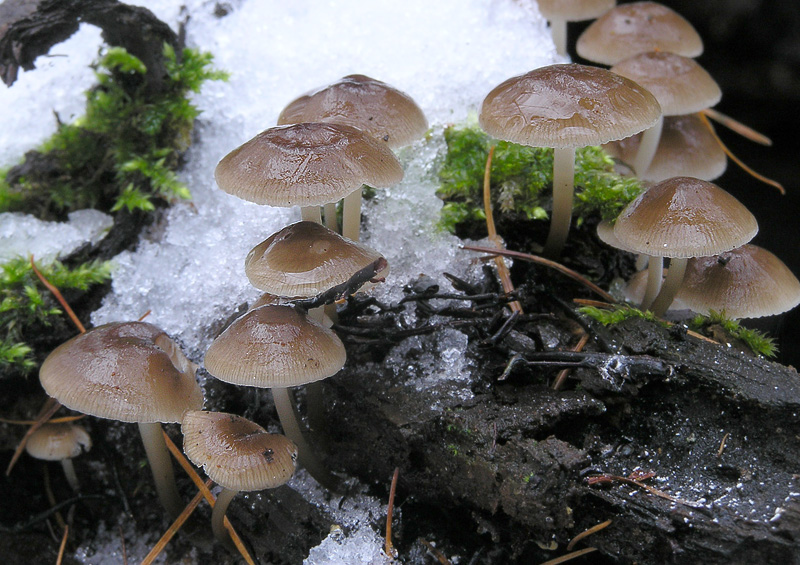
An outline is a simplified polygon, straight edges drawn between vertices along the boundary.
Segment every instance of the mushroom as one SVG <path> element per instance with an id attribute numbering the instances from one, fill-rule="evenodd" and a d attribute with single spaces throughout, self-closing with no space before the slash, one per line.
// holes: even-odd
<path id="1" fill-rule="evenodd" d="M 559 55 L 566 55 L 567 22 L 583 21 L 597 18 L 616 5 L 616 0 L 537 0 L 540 12 L 550 23 L 551 31 L 556 50 Z"/>
<path id="2" fill-rule="evenodd" d="M 208 372 L 218 379 L 232 384 L 271 389 L 277 412 L 286 435 L 298 445 L 300 462 L 319 483 L 332 488 L 337 482 L 316 457 L 303 435 L 288 388 L 315 382 L 333 376 L 344 366 L 346 355 L 344 346 L 334 332 L 306 316 L 302 311 L 287 305 L 266 305 L 249 311 L 235 321 L 213 341 L 206 353 L 204 363 Z"/>
<path id="3" fill-rule="evenodd" d="M 696 57 L 703 53 L 703 41 L 692 25 L 680 15 L 664 5 L 653 2 L 634 2 L 614 7 L 607 11 L 589 26 L 578 39 L 576 46 L 577 53 L 586 60 L 605 65 L 614 65 L 627 58 L 643 52 L 662 51 L 674 53 L 688 57 Z"/>
<path id="4" fill-rule="evenodd" d="M 652 127 L 644 131 L 635 157 L 632 162 L 633 169 L 640 178 L 644 177 L 656 151 L 662 133 L 663 116 L 675 116 L 695 113 L 715 105 L 721 98 L 721 91 L 715 80 L 697 63 L 692 59 L 668 52 L 644 52 L 624 60 L 611 67 L 611 71 L 634 81 L 649 91 L 654 95 L 662 109 L 662 118 Z"/>
<path id="5" fill-rule="evenodd" d="M 422 111 L 410 96 L 381 81 L 359 74 L 352 74 L 329 85 L 303 95 L 286 106 L 277 119 L 279 125 L 313 122 L 338 123 L 358 128 L 368 135 L 385 142 L 392 150 L 407 145 L 422 137 L 428 128 L 428 123 Z M 362 191 L 360 186 L 343 199 L 343 235 L 355 241 L 359 241 L 359 234 Z M 335 230 L 335 209 L 332 204 L 326 211 L 326 226 Z"/>
<path id="6" fill-rule="evenodd" d="M 301 206 L 303 219 L 320 223 L 319 206 L 340 200 L 365 184 L 376 187 L 388 187 L 401 181 L 404 172 L 393 153 L 385 144 L 350 126 L 330 123 L 301 123 L 267 129 L 225 156 L 216 167 L 215 176 L 218 186 L 226 192 L 255 203 L 282 207 Z M 345 224 L 350 225 L 354 221 L 346 217 Z M 356 225 L 361 220 L 355 217 Z"/>
<path id="7" fill-rule="evenodd" d="M 642 308 L 650 308 L 656 315 L 663 316 L 677 292 L 683 278 L 688 258 L 715 255 L 741 246 L 750 241 L 758 231 L 756 219 L 737 199 L 712 183 L 688 177 L 676 177 L 654 185 L 627 205 L 619 215 L 614 225 L 614 235 L 627 249 L 650 256 L 650 273 L 661 273 L 664 257 L 670 257 L 670 266 L 662 288 L 652 305 L 643 303 Z"/>
<path id="8" fill-rule="evenodd" d="M 694 311 L 706 315 L 712 310 L 723 313 L 732 318 L 756 318 L 780 314 L 800 305 L 800 282 L 779 258 L 764 248 L 749 244 L 714 256 L 693 258 L 688 261 L 685 277 L 676 297 Z"/>
<path id="9" fill-rule="evenodd" d="M 223 488 L 217 497 L 212 514 L 212 529 L 216 538 L 230 547 L 232 543 L 230 536 L 224 526 L 225 514 L 230 503 L 239 491 L 258 491 L 277 487 L 286 483 L 293 475 L 296 467 L 297 447 L 283 435 L 269 433 L 260 426 L 242 417 L 231 414 L 195 410 L 186 412 L 181 427 L 184 438 L 183 445 L 185 454 L 194 464 L 203 468 L 209 478 Z"/>
<path id="10" fill-rule="evenodd" d="M 481 128 L 496 138 L 531 146 L 554 148 L 553 180 L 553 209 L 550 230 L 545 247 L 545 255 L 559 256 L 568 234 L 572 216 L 575 149 L 626 137 L 650 127 L 658 120 L 660 109 L 656 100 L 650 93 L 632 81 L 603 69 L 575 64 L 559 64 L 540 68 L 507 80 L 492 90 L 483 101 L 479 118 Z"/>
<path id="11" fill-rule="evenodd" d="M 170 457 L 162 433 L 160 422 L 180 422 L 186 410 L 202 408 L 203 400 L 202 392 L 194 377 L 197 366 L 186 358 L 175 343 L 159 328 L 146 322 L 114 322 L 94 328 L 65 342 L 48 355 L 40 369 L 40 381 L 46 392 L 68 408 L 102 418 L 137 423 L 161 503 L 174 518 L 184 507 L 177 490 Z"/>
<path id="12" fill-rule="evenodd" d="M 70 423 L 46 423 L 37 429 L 28 439 L 25 448 L 29 455 L 37 459 L 48 461 L 60 461 L 66 478 L 73 491 L 80 491 L 78 478 L 75 471 L 72 459 L 91 448 L 92 444 L 90 436 L 83 427 Z"/>

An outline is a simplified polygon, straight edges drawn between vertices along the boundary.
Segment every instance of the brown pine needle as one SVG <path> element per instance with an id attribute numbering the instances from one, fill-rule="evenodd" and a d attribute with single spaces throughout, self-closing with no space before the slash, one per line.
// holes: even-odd
<path id="1" fill-rule="evenodd" d="M 84 418 L 87 416 L 84 414 L 77 414 L 79 415 L 68 416 L 56 418 L 49 419 L 48 422 L 53 424 L 62 423 L 67 423 L 76 421 Z M 0 423 L 3 423 L 13 425 L 32 425 L 36 423 L 36 420 L 16 420 L 10 419 L 0 418 Z"/>
<path id="2" fill-rule="evenodd" d="M 577 542 L 607 527 L 613 522 L 609 519 L 586 530 L 580 533 L 573 538 L 566 547 L 566 551 L 572 551 Z"/>
<path id="3" fill-rule="evenodd" d="M 40 412 L 35 421 L 26 432 L 16 449 L 14 454 L 6 470 L 6 476 L 9 476 L 14 466 L 24 450 L 28 440 L 32 434 L 51 418 L 62 405 L 52 398 L 48 398 L 40 410 Z"/>
<path id="4" fill-rule="evenodd" d="M 165 441 L 170 452 L 180 465 L 187 473 L 212 508 L 214 507 L 216 499 L 209 489 L 192 466 L 175 445 L 163 429 L 162 431 Z M 250 556 L 241 539 L 228 519 L 224 517 L 224 524 L 229 533 L 234 544 L 248 565 L 255 565 L 254 559 Z"/>
<path id="5" fill-rule="evenodd" d="M 771 139 L 750 127 L 729 116 L 711 108 L 707 108 L 701 111 L 703 114 L 745 138 L 765 146 L 772 146 L 773 143 Z"/>
<path id="6" fill-rule="evenodd" d="M 499 249 L 503 249 L 503 242 L 496 232 L 496 228 L 493 217 L 490 188 L 491 182 L 491 165 L 495 149 L 494 145 L 489 150 L 484 173 L 483 197 L 488 235 L 488 239 Z M 514 290 L 514 288 L 507 265 L 502 257 L 496 256 L 494 259 L 499 277 L 505 294 L 511 294 Z M 512 312 L 523 312 L 521 305 L 518 301 L 513 301 L 508 304 Z"/>
<path id="7" fill-rule="evenodd" d="M 580 274 L 554 261 L 535 255 L 503 249 L 494 249 L 486 247 L 476 246 L 461 246 L 461 249 L 474 251 L 491 254 L 507 256 L 520 259 L 521 260 L 536 263 L 551 268 L 580 283 L 600 296 L 609 302 L 616 302 L 612 296 Z"/>
<path id="8" fill-rule="evenodd" d="M 596 548 L 591 547 L 576 551 L 542 563 L 539 565 L 557 565 L 574 559 L 597 550 Z"/>
<path id="9" fill-rule="evenodd" d="M 385 540 L 385 551 L 386 555 L 393 558 L 397 558 L 397 552 L 394 548 L 391 540 L 393 511 L 396 488 L 399 476 L 399 467 L 394 470 L 391 484 L 387 508 L 387 516 Z"/>
<path id="10" fill-rule="evenodd" d="M 121 549 L 123 561 L 123 565 L 127 565 L 128 561 L 127 558 L 127 554 L 124 534 L 122 528 L 122 526 L 118 524 L 118 530 L 120 537 Z"/>
<path id="11" fill-rule="evenodd" d="M 719 137 L 714 130 L 705 114 L 701 112 L 698 115 L 727 156 L 746 172 L 758 180 L 764 183 L 774 187 L 783 195 L 786 193 L 784 187 L 778 182 L 756 172 L 748 166 L 732 153 Z"/>
<path id="12" fill-rule="evenodd" d="M 38 269 L 35 264 L 33 255 L 30 256 L 30 261 L 32 269 L 45 287 L 55 296 L 57 300 L 63 307 L 65 312 L 79 331 L 81 333 L 85 333 L 86 330 L 69 305 L 65 300 L 58 289 L 47 280 Z"/>
<path id="13" fill-rule="evenodd" d="M 64 527 L 64 531 L 60 545 L 56 563 L 56 565 L 61 565 L 64 555 L 67 541 L 69 532 L 69 527 L 65 525 Z"/>
<path id="14" fill-rule="evenodd" d="M 612 475 L 595 475 L 587 478 L 587 484 L 592 485 L 601 483 L 620 482 L 640 488 L 658 497 L 677 503 L 696 508 L 702 508 L 702 504 L 677 498 L 657 489 L 632 478 Z"/>
<path id="15" fill-rule="evenodd" d="M 138 320 L 140 322 L 142 321 L 149 316 L 152 312 L 152 311 L 153 310 L 149 309 L 139 317 Z"/>
<path id="16" fill-rule="evenodd" d="M 203 499 L 204 495 L 200 490 L 194 497 L 153 547 L 143 560 L 141 565 L 150 565 L 163 550 Z M 206 488 L 210 488 L 213 483 L 209 478 L 205 483 Z"/>
<path id="17" fill-rule="evenodd" d="M 722 457 L 726 444 L 727 441 L 730 435 L 730 431 L 726 433 L 721 441 L 719 448 L 718 447 L 717 457 L 720 458 Z"/>
<path id="18" fill-rule="evenodd" d="M 560 370 L 552 386 L 553 390 L 560 390 L 567 378 L 571 370 L 572 369 L 567 368 Z M 581 352 L 589 340 L 589 333 L 584 333 L 581 337 L 577 344 L 572 348 L 572 351 L 577 352 Z"/>
<path id="19" fill-rule="evenodd" d="M 421 543 L 431 552 L 442 565 L 452 565 L 451 561 L 439 550 L 429 542 L 424 539 L 420 539 Z"/>

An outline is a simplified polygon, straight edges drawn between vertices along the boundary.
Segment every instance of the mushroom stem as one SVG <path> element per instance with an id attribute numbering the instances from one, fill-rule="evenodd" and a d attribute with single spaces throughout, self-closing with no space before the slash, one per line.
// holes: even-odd
<path id="1" fill-rule="evenodd" d="M 553 18 L 550 21 L 551 34 L 556 48 L 557 55 L 566 55 L 567 22 L 566 19 L 560 18 Z"/>
<path id="2" fill-rule="evenodd" d="M 228 507 L 233 498 L 238 494 L 237 490 L 229 489 L 221 486 L 221 490 L 216 499 L 212 513 L 211 524 L 212 522 L 212 530 L 216 539 L 230 549 L 235 551 L 235 547 L 228 531 L 224 524 L 225 515 Z"/>
<path id="3" fill-rule="evenodd" d="M 551 258 L 559 256 L 565 244 L 570 228 L 572 213 L 574 185 L 574 175 L 575 147 L 554 148 L 553 177 L 553 203 L 550 227 L 544 250 L 544 255 Z"/>
<path id="4" fill-rule="evenodd" d="M 322 224 L 321 210 L 319 206 L 302 206 L 301 209 L 301 217 L 302 221 L 307 221 L 314 222 L 318 224 Z"/>
<path id="5" fill-rule="evenodd" d="M 295 405 L 287 387 L 273 387 L 272 391 L 274 403 L 285 435 L 298 447 L 298 461 L 309 473 L 315 480 L 328 490 L 334 491 L 338 489 L 338 480 L 329 472 L 315 455 L 310 445 L 305 438 L 300 425 Z"/>
<path id="6" fill-rule="evenodd" d="M 68 458 L 65 458 L 60 461 L 67 481 L 73 490 L 73 491 L 78 492 L 80 491 L 80 487 L 79 483 L 72 459 Z"/>
<path id="7" fill-rule="evenodd" d="M 663 127 L 663 115 L 661 115 L 653 126 L 643 132 L 638 150 L 631 165 L 637 177 L 643 178 L 651 164 L 659 144 Z"/>
<path id="8" fill-rule="evenodd" d="M 361 201 L 362 199 L 362 188 L 360 187 L 343 198 L 343 210 L 342 233 L 343 236 L 353 241 L 359 241 L 360 233 Z"/>
<path id="9" fill-rule="evenodd" d="M 154 480 L 157 493 L 162 505 L 173 519 L 180 515 L 184 506 L 177 489 L 174 473 L 169 453 L 164 440 L 160 423 L 147 423 L 139 422 L 138 426 Z"/>
<path id="10" fill-rule="evenodd" d="M 663 257 L 659 256 L 649 256 L 647 282 L 646 290 L 641 305 L 641 310 L 648 310 L 651 306 L 661 290 L 663 273 Z"/>
<path id="11" fill-rule="evenodd" d="M 681 285 L 682 284 L 688 260 L 685 258 L 671 258 L 669 268 L 661 290 L 652 305 L 651 311 L 657 316 L 662 317 L 670 306 Z"/>
<path id="12" fill-rule="evenodd" d="M 332 203 L 326 203 L 324 206 L 324 226 L 333 231 L 338 233 L 339 231 L 336 208 L 336 202 Z"/>

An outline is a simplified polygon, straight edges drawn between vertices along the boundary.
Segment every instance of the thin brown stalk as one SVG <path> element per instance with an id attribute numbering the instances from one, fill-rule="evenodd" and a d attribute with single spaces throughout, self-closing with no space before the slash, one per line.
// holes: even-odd
<path id="1" fill-rule="evenodd" d="M 774 187 L 784 196 L 786 192 L 782 184 L 756 172 L 748 166 L 730 151 L 715 132 L 708 119 L 704 113 L 699 113 L 698 115 L 727 156 L 746 172 L 758 180 L 764 183 Z"/>
<path id="2" fill-rule="evenodd" d="M 118 524 L 118 530 L 120 538 L 122 557 L 123 561 L 123 565 L 127 565 L 128 563 L 126 547 L 124 534 L 122 528 L 122 526 Z"/>
<path id="3" fill-rule="evenodd" d="M 560 390 L 567 378 L 571 370 L 572 369 L 567 368 L 561 370 L 558 374 L 552 386 L 553 390 Z M 581 337 L 577 344 L 572 348 L 572 351 L 577 352 L 581 352 L 589 340 L 589 333 L 584 333 Z"/>
<path id="4" fill-rule="evenodd" d="M 595 551 L 598 549 L 591 547 L 572 552 L 554 559 L 542 563 L 539 565 L 557 565 L 574 559 Z"/>
<path id="5" fill-rule="evenodd" d="M 773 143 L 771 139 L 750 127 L 729 116 L 711 108 L 707 108 L 701 111 L 703 114 L 745 138 L 765 146 L 772 146 Z"/>
<path id="6" fill-rule="evenodd" d="M 65 312 L 79 331 L 81 333 L 86 333 L 85 327 L 84 327 L 69 305 L 65 300 L 59 290 L 46 279 L 38 269 L 35 264 L 33 255 L 30 256 L 30 261 L 32 269 L 42 283 L 55 297 L 62 306 Z"/>
<path id="7" fill-rule="evenodd" d="M 35 421 L 27 431 L 18 445 L 6 470 L 6 476 L 9 476 L 14 466 L 24 450 L 28 440 L 32 434 L 51 418 L 62 405 L 52 398 L 48 398 L 40 410 L 40 412 Z"/>
<path id="8" fill-rule="evenodd" d="M 396 492 L 396 488 L 399 476 L 399 467 L 394 469 L 394 471 L 391 483 L 387 509 L 387 516 L 385 540 L 385 551 L 386 555 L 393 558 L 397 558 L 397 553 L 392 542 L 392 525 L 394 501 Z"/>
<path id="9" fill-rule="evenodd" d="M 64 532 L 61 541 L 57 558 L 56 565 L 61 565 L 64 555 L 69 532 L 69 527 L 64 525 Z"/>
<path id="10" fill-rule="evenodd" d="M 609 526 L 613 521 L 609 519 L 586 530 L 580 533 L 573 538 L 566 547 L 566 551 L 572 551 L 575 545 L 581 540 Z"/>
<path id="11" fill-rule="evenodd" d="M 462 249 L 491 254 L 507 256 L 530 262 L 536 263 L 556 270 L 568 277 L 573 279 L 594 292 L 609 302 L 616 302 L 612 296 L 580 274 L 554 261 L 535 255 L 503 249 L 494 249 L 486 247 L 476 246 L 461 246 Z"/>
<path id="12" fill-rule="evenodd" d="M 421 543 L 426 546 L 429 551 L 434 554 L 434 555 L 441 565 L 452 565 L 451 561 L 439 550 L 429 542 L 424 539 L 420 539 Z"/>
<path id="13" fill-rule="evenodd" d="M 658 497 L 677 503 L 696 508 L 704 507 L 702 504 L 677 498 L 655 488 L 643 483 L 638 480 L 626 477 L 611 475 L 599 475 L 587 478 L 587 484 L 592 485 L 601 483 L 616 482 L 620 482 L 640 488 Z"/>
<path id="14" fill-rule="evenodd" d="M 67 423 L 76 421 L 84 418 L 87 416 L 84 414 L 80 414 L 78 415 L 61 417 L 49 419 L 48 422 L 53 424 L 62 423 Z M 0 423 L 15 425 L 32 425 L 36 423 L 36 420 L 16 420 L 10 419 L 0 418 Z"/>
<path id="15" fill-rule="evenodd" d="M 727 441 L 730 435 L 730 431 L 726 433 L 721 441 L 720 445 L 717 452 L 717 457 L 720 458 L 722 457 L 726 444 Z"/>

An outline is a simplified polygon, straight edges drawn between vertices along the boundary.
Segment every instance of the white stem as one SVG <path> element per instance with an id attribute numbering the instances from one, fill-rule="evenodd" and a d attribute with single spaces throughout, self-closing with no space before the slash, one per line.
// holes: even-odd
<path id="1" fill-rule="evenodd" d="M 343 236 L 354 241 L 359 241 L 360 231 L 362 189 L 360 187 L 348 195 L 343 200 L 343 210 L 342 233 Z"/>
<path id="2" fill-rule="evenodd" d="M 316 481 L 329 490 L 335 491 L 338 487 L 338 480 L 329 472 L 315 455 L 311 447 L 306 440 L 302 431 L 294 402 L 291 397 L 288 388 L 282 387 L 271 388 L 275 405 L 284 433 L 298 447 L 298 461 Z"/>
<path id="3" fill-rule="evenodd" d="M 558 55 L 566 55 L 567 31 L 567 23 L 565 19 L 552 19 L 550 22 L 551 32 L 556 49 Z"/>
<path id="4" fill-rule="evenodd" d="M 663 257 L 659 256 L 650 256 L 648 263 L 648 268 L 647 283 L 646 290 L 641 305 L 641 310 L 648 310 L 659 293 L 662 285 L 663 269 Z"/>
<path id="5" fill-rule="evenodd" d="M 212 530 L 216 539 L 227 547 L 232 549 L 233 545 L 232 539 L 227 529 L 224 524 L 225 515 L 231 501 L 239 492 L 223 487 L 216 499 L 212 513 Z"/>
<path id="6" fill-rule="evenodd" d="M 301 208 L 301 220 L 306 221 L 314 222 L 318 224 L 322 224 L 321 210 L 319 206 L 305 206 Z"/>
<path id="7" fill-rule="evenodd" d="M 173 519 L 180 515 L 185 505 L 180 498 L 177 488 L 171 460 L 162 432 L 161 423 L 138 423 L 139 430 L 151 469 L 157 493 L 161 503 Z"/>
<path id="8" fill-rule="evenodd" d="M 635 156 L 631 165 L 636 175 L 641 179 L 644 177 L 656 153 L 659 143 L 663 126 L 663 114 L 654 125 L 643 133 L 636 156 Z"/>
<path id="9" fill-rule="evenodd" d="M 636 271 L 641 271 L 648 267 L 649 261 L 649 256 L 642 253 L 638 253 L 636 258 L 635 267 Z"/>
<path id="10" fill-rule="evenodd" d="M 330 230 L 338 233 L 339 231 L 336 209 L 336 202 L 332 203 L 328 203 L 324 205 L 324 225 Z"/>
<path id="11" fill-rule="evenodd" d="M 73 461 L 69 458 L 61 459 L 61 464 L 66 478 L 73 491 L 78 492 L 80 491 L 80 487 L 79 483 L 74 467 Z"/>
<path id="12" fill-rule="evenodd" d="M 672 258 L 661 290 L 653 303 L 651 310 L 657 316 L 662 317 L 667 311 L 678 291 L 683 281 L 688 260 L 685 258 Z"/>
<path id="13" fill-rule="evenodd" d="M 570 228 L 572 213 L 574 185 L 574 174 L 575 148 L 556 148 L 554 152 L 553 173 L 553 206 L 550 227 L 543 254 L 551 258 L 559 256 L 565 244 Z"/>

